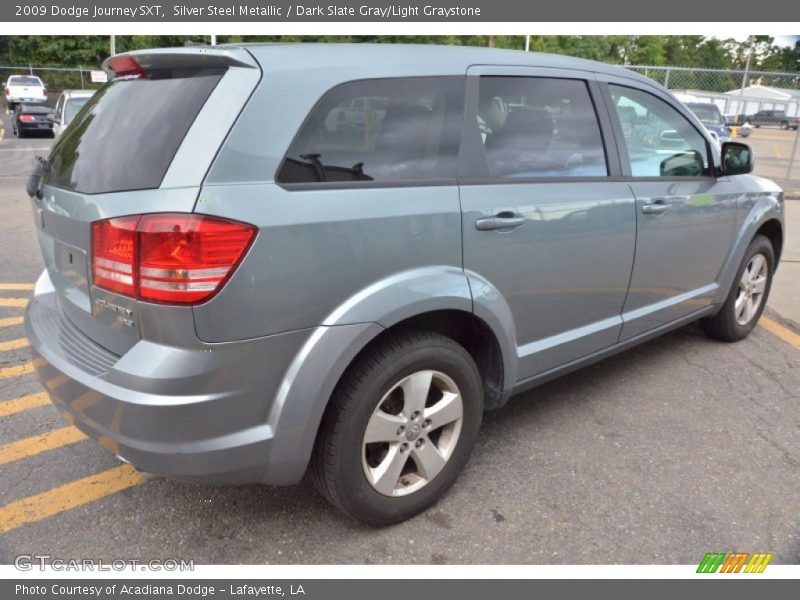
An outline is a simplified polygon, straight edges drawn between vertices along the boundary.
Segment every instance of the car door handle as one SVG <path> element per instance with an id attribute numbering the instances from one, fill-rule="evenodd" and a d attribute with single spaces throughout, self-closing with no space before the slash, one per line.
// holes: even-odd
<path id="1" fill-rule="evenodd" d="M 478 219 L 475 224 L 477 230 L 484 231 L 511 228 L 518 227 L 526 222 L 526 217 L 509 212 L 501 212 L 494 216 Z"/>
<path id="2" fill-rule="evenodd" d="M 642 205 L 642 213 L 650 215 L 658 215 L 662 214 L 667 211 L 670 206 L 666 199 L 661 198 L 657 199 L 654 199 L 652 203 Z"/>

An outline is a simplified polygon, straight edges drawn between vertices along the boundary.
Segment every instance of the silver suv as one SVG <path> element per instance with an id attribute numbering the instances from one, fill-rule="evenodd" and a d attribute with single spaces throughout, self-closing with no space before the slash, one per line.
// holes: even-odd
<path id="1" fill-rule="evenodd" d="M 309 470 L 322 493 L 349 516 L 375 525 L 401 521 L 431 506 L 454 481 L 476 443 L 483 412 L 503 406 L 510 396 L 698 319 L 711 337 L 732 342 L 748 336 L 764 308 L 783 241 L 783 194 L 774 183 L 749 174 L 754 157 L 746 145 L 730 142 L 718 147 L 700 122 L 664 88 L 625 69 L 564 57 L 483 49 L 384 45 L 251 45 L 143 51 L 113 56 L 104 63 L 111 80 L 88 101 L 28 182 L 45 267 L 25 319 L 39 377 L 55 403 L 78 428 L 139 470 L 176 479 L 220 483 L 295 484 Z"/>

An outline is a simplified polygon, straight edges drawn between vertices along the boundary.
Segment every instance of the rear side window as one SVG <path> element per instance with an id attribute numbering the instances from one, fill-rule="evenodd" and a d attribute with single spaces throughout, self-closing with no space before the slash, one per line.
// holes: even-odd
<path id="1" fill-rule="evenodd" d="M 15 76 L 8 79 L 8 85 L 23 86 L 41 86 L 42 84 L 41 80 L 37 77 L 29 76 Z"/>
<path id="2" fill-rule="evenodd" d="M 486 158 L 489 176 L 495 178 L 534 177 L 591 177 L 606 176 L 608 172 L 604 147 L 596 114 L 586 83 L 582 80 L 528 77 L 483 76 L 479 80 L 478 125 Z"/>
<path id="3" fill-rule="evenodd" d="M 181 142 L 222 75 L 220 70 L 204 71 L 187 76 L 173 77 L 171 72 L 148 73 L 148 79 L 114 80 L 98 90 L 86 103 L 86 109 L 77 115 L 50 154 L 45 182 L 57 187 L 89 194 L 155 188 L 159 186 Z"/>
<path id="4" fill-rule="evenodd" d="M 456 178 L 458 147 L 463 114 L 464 77 L 423 77 L 363 80 L 340 85 L 326 93 L 313 109 L 295 137 L 277 174 L 277 181 L 281 183 L 369 182 L 418 181 L 452 179 Z"/>

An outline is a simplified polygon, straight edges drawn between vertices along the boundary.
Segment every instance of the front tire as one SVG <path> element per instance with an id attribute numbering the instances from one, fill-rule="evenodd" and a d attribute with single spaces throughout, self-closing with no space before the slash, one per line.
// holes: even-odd
<path id="1" fill-rule="evenodd" d="M 477 440 L 483 409 L 481 376 L 468 351 L 449 338 L 429 331 L 407 330 L 391 334 L 373 345 L 348 369 L 333 395 L 321 427 L 311 464 L 312 479 L 319 490 L 328 500 L 352 518 L 371 525 L 386 525 L 410 518 L 432 506 L 452 484 L 468 460 Z"/>
<path id="2" fill-rule="evenodd" d="M 747 337 L 756 325 L 766 305 L 771 286 L 775 265 L 774 249 L 769 239 L 762 235 L 756 235 L 749 245 L 728 296 L 720 311 L 713 317 L 701 320 L 701 324 L 706 334 L 712 338 L 729 342 L 738 341 Z"/>

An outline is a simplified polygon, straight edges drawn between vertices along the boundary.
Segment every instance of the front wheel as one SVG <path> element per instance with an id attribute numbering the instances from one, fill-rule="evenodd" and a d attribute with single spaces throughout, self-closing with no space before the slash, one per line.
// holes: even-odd
<path id="1" fill-rule="evenodd" d="M 757 235 L 750 243 L 731 290 L 719 313 L 713 317 L 701 321 L 704 330 L 709 337 L 730 342 L 741 340 L 748 336 L 757 323 L 765 307 L 771 286 L 775 263 L 774 249 L 769 239 L 762 235 Z"/>
<path id="2" fill-rule="evenodd" d="M 452 484 L 466 463 L 477 440 L 483 410 L 481 377 L 473 359 L 465 349 L 451 339 L 432 332 L 410 330 L 392 334 L 376 343 L 350 367 L 335 391 L 323 421 L 311 465 L 312 478 L 320 492 L 337 507 L 354 519 L 373 525 L 385 525 L 408 519 L 433 505 Z"/>

